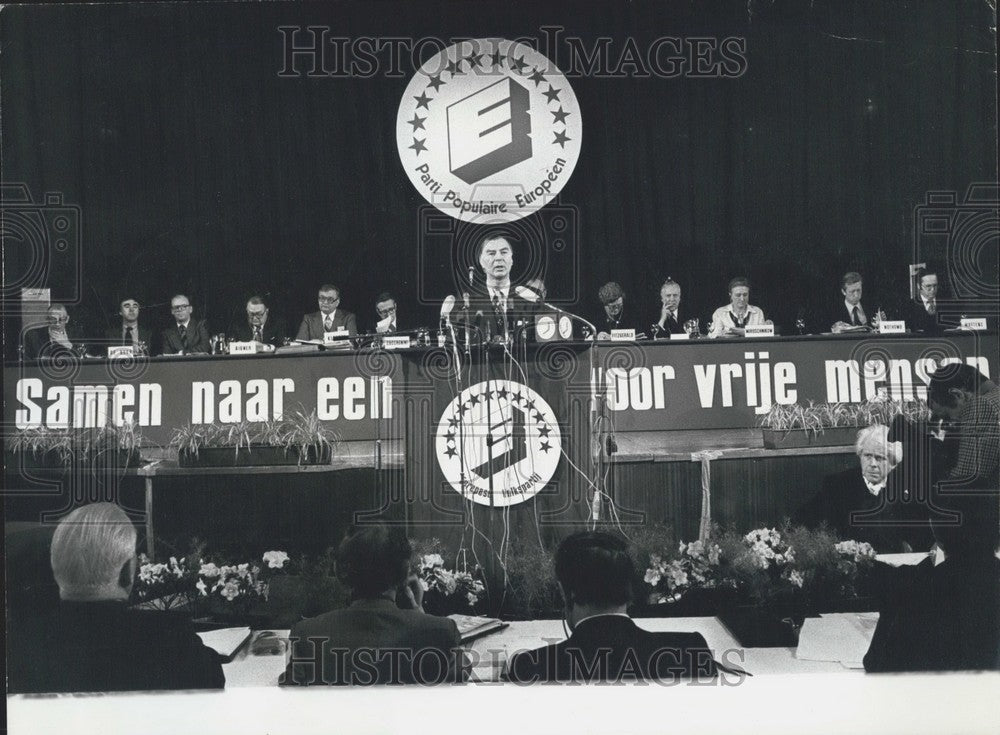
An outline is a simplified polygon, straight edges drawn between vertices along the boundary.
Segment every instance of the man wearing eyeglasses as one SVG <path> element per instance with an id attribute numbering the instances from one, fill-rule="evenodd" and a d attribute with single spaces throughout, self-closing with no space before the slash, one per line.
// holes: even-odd
<path id="1" fill-rule="evenodd" d="M 340 291 L 338 287 L 328 284 L 324 284 L 319 288 L 318 299 L 319 311 L 308 314 L 304 316 L 297 333 L 296 340 L 314 340 L 323 341 L 325 333 L 346 330 L 349 336 L 355 336 L 357 332 L 356 318 L 353 313 L 339 308 L 340 302 Z"/>
<path id="2" fill-rule="evenodd" d="M 378 320 L 374 331 L 379 334 L 388 334 L 398 332 L 399 326 L 397 319 L 397 304 L 395 298 L 388 292 L 382 292 L 376 298 L 375 310 L 378 316 Z"/>
<path id="3" fill-rule="evenodd" d="M 246 318 L 237 322 L 230 328 L 230 332 L 237 341 L 254 341 L 275 348 L 283 345 L 287 335 L 284 319 L 277 315 L 271 313 L 268 305 L 261 296 L 254 295 L 246 303 Z"/>
<path id="4" fill-rule="evenodd" d="M 168 355 L 183 355 L 206 354 L 210 353 L 210 341 L 208 328 L 204 320 L 197 320 L 192 318 L 193 308 L 188 297 L 182 294 L 178 294 L 171 299 L 171 312 L 175 322 L 172 326 L 163 331 L 161 336 L 162 348 L 161 354 Z"/>
<path id="5" fill-rule="evenodd" d="M 25 352 L 26 357 L 34 359 L 57 356 L 60 352 L 65 352 L 74 350 L 74 339 L 70 334 L 67 328 L 70 318 L 66 307 L 61 304 L 54 304 L 47 310 L 46 323 L 27 331 L 24 338 Z"/>
<path id="6" fill-rule="evenodd" d="M 105 333 L 108 346 L 132 346 L 138 351 L 144 344 L 147 351 L 152 352 L 152 339 L 153 335 L 151 327 L 139 325 L 139 318 L 141 307 L 136 299 L 129 297 L 121 300 L 119 311 L 121 319 L 120 323 L 109 327 Z"/>

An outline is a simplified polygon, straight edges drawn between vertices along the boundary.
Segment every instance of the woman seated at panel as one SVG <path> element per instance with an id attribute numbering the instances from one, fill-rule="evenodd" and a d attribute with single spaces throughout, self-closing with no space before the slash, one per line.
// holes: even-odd
<path id="1" fill-rule="evenodd" d="M 729 283 L 728 290 L 731 304 L 719 307 L 712 315 L 709 334 L 709 338 L 728 337 L 745 337 L 745 328 L 749 325 L 757 325 L 772 324 L 765 317 L 764 312 L 758 307 L 749 304 L 750 292 L 750 283 L 748 277 L 739 276 L 732 279 Z"/>

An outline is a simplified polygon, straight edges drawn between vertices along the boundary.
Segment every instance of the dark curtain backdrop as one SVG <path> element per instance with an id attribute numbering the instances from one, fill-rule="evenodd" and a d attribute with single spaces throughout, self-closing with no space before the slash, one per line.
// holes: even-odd
<path id="1" fill-rule="evenodd" d="M 399 78 L 282 78 L 282 25 L 326 25 L 337 36 L 541 37 L 544 25 L 559 25 L 591 47 L 601 35 L 611 37 L 610 58 L 615 61 L 630 37 L 644 50 L 659 36 L 746 37 L 747 72 L 737 79 L 572 77 L 583 115 L 583 153 L 560 203 L 578 214 L 569 250 L 518 254 L 517 273 L 544 268 L 551 296 L 569 307 L 591 312 L 598 286 L 610 278 L 622 283 L 634 308 L 658 317 L 658 285 L 667 274 L 684 285 L 684 304 L 703 316 L 727 300 L 726 282 L 744 272 L 754 280 L 752 299 L 789 330 L 798 310 L 836 299 L 839 274 L 851 268 L 865 273 L 866 302 L 890 307 L 907 295 L 905 268 L 914 254 L 913 211 L 929 190 L 964 189 L 972 182 L 996 179 L 996 63 L 991 12 L 985 2 L 754 1 L 567 3 L 537 7 L 508 3 L 280 4 L 6 7 L 2 15 L 2 160 L 4 181 L 25 183 L 36 198 L 53 191 L 82 208 L 81 272 L 54 255 L 47 273 L 29 285 L 50 285 L 56 300 L 80 290 L 74 317 L 95 330 L 109 323 L 123 295 L 160 305 L 178 290 L 189 294 L 198 312 L 222 330 L 254 291 L 266 292 L 294 328 L 303 312 L 315 310 L 316 285 L 331 280 L 343 289 L 343 304 L 369 326 L 374 320 L 373 296 L 385 287 L 395 291 L 402 306 L 430 324 L 442 296 L 455 290 L 452 262 L 463 257 L 447 239 L 421 238 L 423 200 L 406 179 L 397 154 L 394 129 L 397 107 L 414 67 L 406 60 Z M 5 255 L 5 285 L 21 280 L 31 254 L 8 237 Z M 149 311 L 164 321 L 169 313 L 162 305 Z"/>

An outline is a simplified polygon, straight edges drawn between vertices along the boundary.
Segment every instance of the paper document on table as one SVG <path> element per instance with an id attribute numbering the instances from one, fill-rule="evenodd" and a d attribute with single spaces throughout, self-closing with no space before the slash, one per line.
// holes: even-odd
<path id="1" fill-rule="evenodd" d="M 249 638 L 252 630 L 248 627 L 234 627 L 202 632 L 197 632 L 204 644 L 219 653 L 225 660 L 230 661 L 236 653 Z"/>
<path id="2" fill-rule="evenodd" d="M 870 645 L 878 619 L 878 613 L 837 613 L 823 615 L 818 618 L 806 618 L 800 632 L 796 658 L 806 660 L 839 662 L 849 668 L 861 668 L 861 663 Z"/>

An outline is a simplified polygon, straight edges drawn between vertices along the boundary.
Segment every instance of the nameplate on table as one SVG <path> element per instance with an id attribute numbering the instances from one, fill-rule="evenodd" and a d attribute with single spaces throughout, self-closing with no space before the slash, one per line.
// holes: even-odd
<path id="1" fill-rule="evenodd" d="M 987 330 L 986 318 L 966 318 L 962 317 L 960 321 L 960 328 L 964 330 Z"/>
<path id="2" fill-rule="evenodd" d="M 902 320 L 879 320 L 879 334 L 902 334 L 906 332 L 906 323 Z"/>
<path id="3" fill-rule="evenodd" d="M 411 345 L 409 336 L 403 336 L 396 335 L 392 336 L 387 336 L 383 338 L 383 348 L 387 350 L 398 349 L 408 349 Z"/>
<path id="4" fill-rule="evenodd" d="M 125 345 L 123 346 L 109 346 L 108 348 L 107 355 L 108 359 L 130 359 L 135 357 L 135 349 L 133 345 Z"/>
<path id="5" fill-rule="evenodd" d="M 686 331 L 681 333 L 671 333 L 669 337 L 670 340 L 689 340 L 690 336 Z"/>
<path id="6" fill-rule="evenodd" d="M 774 324 L 749 324 L 745 326 L 745 336 L 749 338 L 752 337 L 774 337 Z"/>
<path id="7" fill-rule="evenodd" d="M 348 331 L 345 328 L 341 328 L 334 331 L 328 332 L 324 332 L 323 341 L 325 345 L 339 345 L 344 344 L 344 342 L 349 335 Z"/>
<path id="8" fill-rule="evenodd" d="M 250 354 L 256 354 L 256 343 L 252 341 L 233 341 L 229 343 L 229 355 Z"/>
<path id="9" fill-rule="evenodd" d="M 636 340 L 635 329 L 612 329 L 610 333 L 612 341 L 627 341 L 631 342 Z"/>

